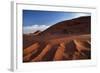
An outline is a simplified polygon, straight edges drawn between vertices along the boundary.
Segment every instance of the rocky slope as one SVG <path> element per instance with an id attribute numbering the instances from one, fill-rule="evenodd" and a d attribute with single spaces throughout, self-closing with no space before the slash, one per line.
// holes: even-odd
<path id="1" fill-rule="evenodd" d="M 91 30 L 91 17 L 89 16 L 83 16 L 85 17 L 81 17 L 70 20 L 63 21 L 55 24 L 49 28 L 42 32 L 36 32 L 36 34 L 39 33 L 38 35 L 30 34 L 26 35 L 28 34 L 23 34 L 23 62 L 31 62 L 48 61 L 52 61 L 69 60 L 80 60 L 91 59 L 91 32 L 90 34 Z"/>

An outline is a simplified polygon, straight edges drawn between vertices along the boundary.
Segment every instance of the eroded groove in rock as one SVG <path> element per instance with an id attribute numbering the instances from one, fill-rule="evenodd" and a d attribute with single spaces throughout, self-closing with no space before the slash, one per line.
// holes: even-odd
<path id="1" fill-rule="evenodd" d="M 25 49 L 24 50 L 23 54 L 24 56 L 30 53 L 39 48 L 39 43 L 36 43 L 34 44 L 29 47 Z"/>
<path id="2" fill-rule="evenodd" d="M 32 54 L 36 53 L 38 49 L 34 50 L 34 51 L 30 53 L 25 56 L 23 56 L 23 62 L 29 62 L 30 60 L 30 56 L 31 58 Z"/>
<path id="3" fill-rule="evenodd" d="M 73 40 L 71 41 L 65 45 L 65 49 L 64 53 L 66 54 L 64 54 L 66 58 L 68 60 L 72 59 L 74 53 L 78 51 L 75 44 Z M 66 57 L 66 56 L 67 56 L 68 57 Z"/>
<path id="4" fill-rule="evenodd" d="M 79 59 L 90 59 L 91 57 L 91 44 L 86 41 L 88 40 L 74 40 L 74 41 L 79 52 Z"/>
<path id="5" fill-rule="evenodd" d="M 42 51 L 40 54 L 37 54 L 39 55 L 30 61 L 41 61 L 44 55 L 51 49 L 51 45 L 49 44 L 47 44 L 47 45 Z"/>
<path id="6" fill-rule="evenodd" d="M 51 47 L 50 51 L 47 52 L 43 58 L 43 61 L 52 61 L 56 52 L 58 48 L 58 45 L 55 45 Z"/>
<path id="7" fill-rule="evenodd" d="M 65 48 L 65 47 L 64 43 L 60 43 L 60 44 L 56 52 L 53 60 L 62 60 L 63 59 L 63 55 Z"/>
<path id="8" fill-rule="evenodd" d="M 77 47 L 78 51 L 86 50 L 89 51 L 90 49 L 90 47 L 91 45 L 87 43 L 87 44 L 80 40 L 74 40 L 75 43 Z"/>
<path id="9" fill-rule="evenodd" d="M 91 59 L 91 50 L 87 51 L 85 50 L 81 52 L 84 53 L 84 59 Z"/>
<path id="10" fill-rule="evenodd" d="M 28 62 L 32 54 L 31 53 L 29 54 L 25 56 L 24 55 L 23 62 Z"/>
<path id="11" fill-rule="evenodd" d="M 30 58 L 30 61 L 32 61 L 32 59 L 33 59 L 39 55 L 45 47 L 46 45 L 46 43 L 42 42 L 40 43 L 38 44 L 40 44 L 38 49 L 37 52 L 32 54 Z"/>

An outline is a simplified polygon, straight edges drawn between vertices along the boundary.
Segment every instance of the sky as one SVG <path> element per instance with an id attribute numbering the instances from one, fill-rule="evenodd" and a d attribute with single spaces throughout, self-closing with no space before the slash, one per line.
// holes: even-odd
<path id="1" fill-rule="evenodd" d="M 58 12 L 54 11 L 43 11 L 29 10 L 23 10 L 23 31 L 25 32 L 22 32 L 26 34 L 29 33 L 33 33 L 38 30 L 42 31 L 46 29 L 47 28 L 48 28 L 53 25 L 59 22 L 66 20 L 68 20 L 82 16 L 90 16 L 90 14 L 89 13 L 85 13 L 71 12 L 60 12 L 56 11 Z"/>

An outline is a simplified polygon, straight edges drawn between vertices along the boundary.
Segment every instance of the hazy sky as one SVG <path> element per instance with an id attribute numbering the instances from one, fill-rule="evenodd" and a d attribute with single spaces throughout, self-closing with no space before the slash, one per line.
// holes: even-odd
<path id="1" fill-rule="evenodd" d="M 31 33 L 36 31 L 37 30 L 41 30 L 42 31 L 50 26 L 54 24 L 62 21 L 71 19 L 76 18 L 82 16 L 90 16 L 90 14 L 89 13 L 85 13 L 71 12 L 63 12 L 49 11 L 43 11 L 29 10 L 23 10 L 23 24 L 24 30 L 23 28 L 25 34 L 26 33 Z"/>

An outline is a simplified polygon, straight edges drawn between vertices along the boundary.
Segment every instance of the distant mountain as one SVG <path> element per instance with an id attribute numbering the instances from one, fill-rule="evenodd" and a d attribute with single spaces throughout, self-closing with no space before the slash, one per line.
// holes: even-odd
<path id="1" fill-rule="evenodd" d="M 91 22 L 91 17 L 89 16 L 83 16 L 85 17 L 81 17 L 69 20 L 66 20 L 55 24 L 41 33 L 41 35 L 48 35 L 46 34 L 51 35 L 51 34 L 54 35 L 57 34 L 55 35 L 59 34 L 57 35 L 62 34 L 89 34 L 91 30 L 91 24 L 90 26 Z"/>
<path id="2" fill-rule="evenodd" d="M 37 35 L 38 35 L 42 32 L 39 30 L 36 31 L 32 34 Z"/>

